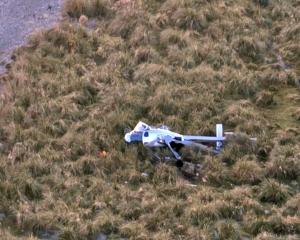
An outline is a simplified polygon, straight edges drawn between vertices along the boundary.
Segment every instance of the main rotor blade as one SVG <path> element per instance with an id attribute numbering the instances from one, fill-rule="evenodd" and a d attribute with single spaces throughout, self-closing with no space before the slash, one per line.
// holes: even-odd
<path id="1" fill-rule="evenodd" d="M 183 135 L 184 140 L 188 141 L 192 141 L 207 142 L 211 142 L 224 141 L 225 139 L 225 137 L 221 137 L 205 136 L 199 136 L 187 135 Z"/>

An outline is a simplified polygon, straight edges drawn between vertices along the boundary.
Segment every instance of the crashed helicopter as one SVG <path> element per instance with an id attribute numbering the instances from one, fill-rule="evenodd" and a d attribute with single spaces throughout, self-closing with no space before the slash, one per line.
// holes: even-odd
<path id="1" fill-rule="evenodd" d="M 206 152 L 213 154 L 218 154 L 221 150 L 224 145 L 224 143 L 228 137 L 234 135 L 232 132 L 223 132 L 223 124 L 216 124 L 216 136 L 201 136 L 185 135 L 179 134 L 175 132 L 170 131 L 166 125 L 162 125 L 157 127 L 151 126 L 145 123 L 140 121 L 135 127 L 132 131 L 126 133 L 124 138 L 126 143 L 142 143 L 146 147 L 151 149 L 158 148 L 167 148 L 170 150 L 171 154 L 177 161 L 176 165 L 180 167 L 182 164 L 182 157 L 180 154 L 180 149 L 183 147 L 194 147 Z M 250 140 L 257 140 L 254 138 L 250 138 Z"/>

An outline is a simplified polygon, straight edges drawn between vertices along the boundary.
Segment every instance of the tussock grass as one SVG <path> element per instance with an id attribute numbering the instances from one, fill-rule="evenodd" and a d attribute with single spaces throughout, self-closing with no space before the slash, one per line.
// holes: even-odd
<path id="1" fill-rule="evenodd" d="M 285 205 L 284 208 L 284 215 L 293 216 L 295 216 L 299 215 L 300 209 L 300 197 L 299 193 L 295 195 L 294 198 L 293 198 L 289 200 L 288 201 Z"/>
<path id="2" fill-rule="evenodd" d="M 40 31 L 29 38 L 29 46 L 16 50 L 9 72 L 1 78 L 7 83 L 7 94 L 0 101 L 0 213 L 4 211 L 6 218 L 0 224 L 0 237 L 10 239 L 37 239 L 42 231 L 57 232 L 60 239 L 94 239 L 104 233 L 110 239 L 299 239 L 299 140 L 297 82 L 299 78 L 299 9 L 296 1 L 226 1 L 164 0 L 138 1 L 66 0 L 64 12 L 77 20 L 62 22 L 52 29 Z M 175 131 L 190 134 L 214 135 L 215 123 L 223 122 L 226 130 L 239 133 L 228 141 L 220 154 L 213 156 L 188 149 L 184 153 L 187 160 L 194 164 L 200 164 L 201 170 L 196 170 L 197 177 L 191 177 L 170 164 L 153 162 L 153 156 L 142 145 L 128 146 L 123 141 L 125 128 L 133 127 L 140 120 L 153 124 L 167 124 Z M 96 22 L 93 30 L 75 22 L 83 15 Z M 255 145 L 245 134 L 259 138 Z"/>
<path id="3" fill-rule="evenodd" d="M 264 56 L 265 46 L 263 42 L 259 42 L 256 40 L 252 38 L 248 37 L 243 37 L 238 39 L 233 43 L 235 48 L 239 55 L 246 63 L 253 62 L 259 64 L 264 62 Z"/>
<path id="4" fill-rule="evenodd" d="M 232 182 L 254 184 L 259 182 L 262 180 L 263 176 L 263 171 L 259 165 L 254 161 L 239 161 L 233 166 L 232 173 Z"/>
<path id="5" fill-rule="evenodd" d="M 258 93 L 256 97 L 256 100 L 255 101 L 256 105 L 264 107 L 262 106 L 271 106 L 269 105 L 274 104 L 273 94 L 269 91 L 263 91 L 259 93 Z"/>
<path id="6" fill-rule="evenodd" d="M 168 28 L 164 30 L 160 33 L 160 44 L 165 47 L 172 44 L 177 45 L 179 46 L 177 47 L 184 48 L 182 47 L 186 46 L 186 42 L 184 38 L 183 32 L 170 28 Z"/>
<path id="7" fill-rule="evenodd" d="M 109 1 L 103 0 L 67 0 L 65 1 L 64 10 L 65 12 L 72 17 L 80 17 L 81 15 L 85 15 L 89 17 L 104 17 L 108 15 L 111 10 L 108 6 L 109 6 Z"/>
<path id="8" fill-rule="evenodd" d="M 217 222 L 216 233 L 216 237 L 220 239 L 239 239 L 243 236 L 242 235 L 237 226 L 237 224 L 235 224 L 228 222 L 219 222 L 218 224 Z"/>
<path id="9" fill-rule="evenodd" d="M 274 180 L 265 180 L 261 185 L 261 187 L 259 195 L 259 199 L 264 202 L 270 202 L 276 204 L 281 204 L 285 202 L 288 198 L 290 194 L 290 191 L 287 186 L 284 185 L 279 183 Z"/>

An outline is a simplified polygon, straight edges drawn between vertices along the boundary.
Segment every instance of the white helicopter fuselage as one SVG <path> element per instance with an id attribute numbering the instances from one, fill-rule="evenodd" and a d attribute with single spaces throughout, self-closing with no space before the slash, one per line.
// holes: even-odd
<path id="1" fill-rule="evenodd" d="M 143 133 L 142 138 L 142 142 L 145 146 L 150 147 L 165 147 L 164 138 L 165 136 L 169 136 L 172 138 L 177 139 L 181 141 L 183 140 L 183 135 L 176 133 L 166 129 L 150 129 L 144 132 Z"/>
<path id="2" fill-rule="evenodd" d="M 141 142 L 145 147 L 152 148 L 169 148 L 173 155 L 177 160 L 181 159 L 180 153 L 179 151 L 181 147 L 185 146 L 190 146 L 197 147 L 203 151 L 209 152 L 214 154 L 218 154 L 221 150 L 224 142 L 228 133 L 223 134 L 223 124 L 216 124 L 216 135 L 214 136 L 185 135 L 179 134 L 175 132 L 170 131 L 167 126 L 164 125 L 157 127 L 150 126 L 140 121 L 133 130 L 125 134 L 124 138 L 126 143 L 136 143 Z M 253 137 L 249 139 L 256 141 Z"/>
<path id="3" fill-rule="evenodd" d="M 166 147 L 165 140 L 167 138 L 173 139 L 179 142 L 212 142 L 216 143 L 216 149 L 220 149 L 225 138 L 223 135 L 223 128 L 222 124 L 216 124 L 216 136 L 201 136 L 185 135 L 179 134 L 175 132 L 170 131 L 167 126 L 153 127 L 148 125 L 143 122 L 139 122 L 133 130 L 125 135 L 125 140 L 127 143 L 136 142 L 142 142 L 144 146 L 151 147 Z"/>

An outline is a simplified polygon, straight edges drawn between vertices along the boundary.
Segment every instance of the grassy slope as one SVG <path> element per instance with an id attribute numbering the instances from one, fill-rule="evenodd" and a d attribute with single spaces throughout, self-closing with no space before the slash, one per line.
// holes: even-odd
<path id="1" fill-rule="evenodd" d="M 300 199 L 299 92 L 296 88 L 297 76 L 300 71 L 299 45 L 300 33 L 300 7 L 296 0 L 275 1 L 264 7 L 258 4 L 266 1 L 239 0 L 235 1 L 175 0 L 142 0 L 121 6 L 114 2 L 69 0 L 66 5 L 66 11 L 76 18 L 82 14 L 98 18 L 97 29 L 91 30 L 66 22 L 52 29 L 35 34 L 30 41 L 30 47 L 19 49 L 15 54 L 16 59 L 5 79 L 9 85 L 8 97 L 0 102 L 0 142 L 4 143 L 0 156 L 0 212 L 4 211 L 7 217 L 0 232 L 7 239 L 19 236 L 31 238 L 41 230 L 59 230 L 62 239 L 85 239 L 101 232 L 113 238 L 124 237 L 137 239 L 237 239 L 254 237 L 258 239 L 297 238 L 300 233 Z M 135 125 L 139 119 L 154 124 L 165 123 L 177 132 L 212 134 L 215 123 L 223 122 L 228 130 L 242 131 L 258 137 L 258 147 L 253 149 L 239 142 L 228 145 L 224 152 L 217 157 L 199 156 L 192 160 L 206 164 L 195 187 L 191 187 L 179 171 L 172 166 L 162 164 L 154 166 L 149 162 L 149 156 L 142 147 L 126 147 L 123 141 L 124 129 Z M 278 60 L 280 54 L 286 62 L 293 64 L 293 69 L 284 70 Z M 104 149 L 108 155 L 99 154 Z"/>

